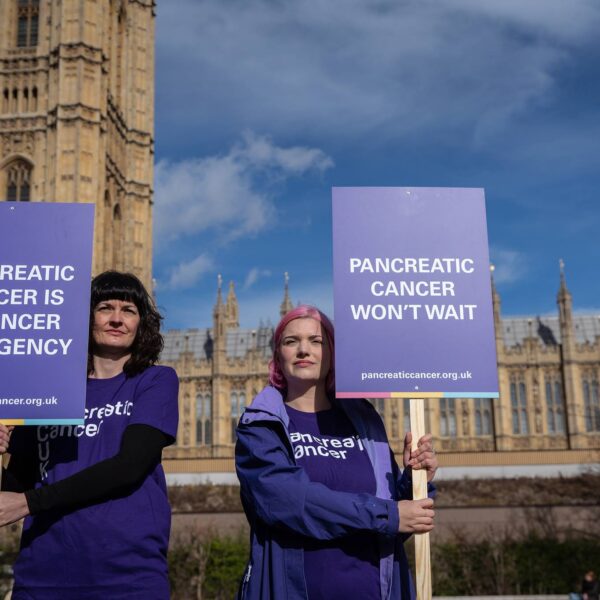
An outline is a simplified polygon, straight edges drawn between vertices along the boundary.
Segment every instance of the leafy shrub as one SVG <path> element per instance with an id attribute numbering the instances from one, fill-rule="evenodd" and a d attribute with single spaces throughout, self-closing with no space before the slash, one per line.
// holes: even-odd
<path id="1" fill-rule="evenodd" d="M 189 533 L 172 541 L 168 556 L 172 596 L 172 600 L 222 600 L 234 598 L 248 558 L 249 549 L 246 539 L 241 537 L 235 538 L 220 537 L 213 533 L 202 536 L 198 534 Z"/>
<path id="2" fill-rule="evenodd" d="M 477 543 L 458 539 L 432 545 L 432 568 L 433 590 L 436 595 L 489 595 L 566 594 L 579 588 L 581 579 L 586 570 L 597 569 L 600 564 L 600 543 L 597 539 L 569 538 L 562 540 L 530 534 L 527 538 L 514 540 L 506 536 L 499 539 L 487 539 Z"/>

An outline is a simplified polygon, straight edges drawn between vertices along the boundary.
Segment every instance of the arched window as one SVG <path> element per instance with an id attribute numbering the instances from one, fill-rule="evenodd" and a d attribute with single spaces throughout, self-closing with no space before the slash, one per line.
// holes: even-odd
<path id="1" fill-rule="evenodd" d="M 477 436 L 486 435 L 490 435 L 492 431 L 491 424 L 491 404 L 492 400 L 488 398 L 477 398 L 475 401 L 475 433 Z"/>
<path id="2" fill-rule="evenodd" d="M 246 396 L 244 391 L 232 391 L 230 396 L 231 404 L 231 439 L 232 443 L 235 443 L 236 437 L 236 428 L 242 412 L 246 404 Z"/>
<path id="3" fill-rule="evenodd" d="M 9 164 L 6 170 L 6 199 L 9 201 L 30 201 L 31 179 L 32 168 L 31 164 L 23 160 L 16 160 Z"/>
<path id="4" fill-rule="evenodd" d="M 527 395 L 526 385 L 523 379 L 512 378 L 510 385 L 511 406 L 512 418 L 512 426 L 513 434 L 528 434 L 529 430 L 528 424 Z"/>
<path id="5" fill-rule="evenodd" d="M 445 437 L 457 437 L 456 407 L 455 398 L 440 398 L 440 436 Z"/>
<path id="6" fill-rule="evenodd" d="M 37 46 L 38 42 L 39 20 L 39 0 L 18 0 L 18 8 L 17 47 L 32 47 Z"/>
<path id="7" fill-rule="evenodd" d="M 38 108 L 38 91 L 36 87 L 33 87 L 32 92 L 32 98 L 30 106 L 30 112 L 37 112 Z"/>
<path id="8" fill-rule="evenodd" d="M 600 406 L 599 385 L 595 373 L 586 373 L 583 377 L 584 407 L 584 415 L 586 431 L 591 432 L 600 431 Z"/>
<path id="9" fill-rule="evenodd" d="M 546 412 L 548 433 L 553 434 L 559 433 L 564 433 L 563 401 L 562 400 L 562 383 L 558 374 L 546 373 L 545 378 Z"/>
<path id="10" fill-rule="evenodd" d="M 126 55 L 126 23 L 127 19 L 124 6 L 122 6 L 117 17 L 116 40 L 116 54 L 114 62 L 115 72 L 115 99 L 118 107 L 122 108 L 122 99 L 121 95 L 124 84 L 125 63 Z"/>
<path id="11" fill-rule="evenodd" d="M 3 113 L 7 113 L 9 112 L 10 102 L 10 92 L 8 88 L 3 89 L 3 94 L 2 111 Z"/>
<path id="12" fill-rule="evenodd" d="M 118 202 L 114 206 L 113 211 L 112 234 L 112 267 L 116 269 L 120 269 L 122 264 L 122 237 L 123 233 L 121 208 Z"/>
<path id="13" fill-rule="evenodd" d="M 212 441 L 211 414 L 211 394 L 208 392 L 196 394 L 196 441 L 197 445 L 210 445 Z"/>

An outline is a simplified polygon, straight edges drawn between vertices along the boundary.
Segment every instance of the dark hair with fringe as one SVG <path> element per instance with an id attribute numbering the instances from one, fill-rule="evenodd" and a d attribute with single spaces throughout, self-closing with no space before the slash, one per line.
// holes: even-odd
<path id="1" fill-rule="evenodd" d="M 160 330 L 160 324 L 162 317 L 158 311 L 153 300 L 140 280 L 133 274 L 114 271 L 106 271 L 93 278 L 91 285 L 89 338 L 88 351 L 88 375 L 93 372 L 93 357 L 94 341 L 93 337 L 94 313 L 96 306 L 103 301 L 117 300 L 135 303 L 140 316 L 140 321 L 135 339 L 131 347 L 131 356 L 125 364 L 123 369 L 126 375 L 130 377 L 140 373 L 150 366 L 156 363 L 163 348 L 164 343 Z"/>

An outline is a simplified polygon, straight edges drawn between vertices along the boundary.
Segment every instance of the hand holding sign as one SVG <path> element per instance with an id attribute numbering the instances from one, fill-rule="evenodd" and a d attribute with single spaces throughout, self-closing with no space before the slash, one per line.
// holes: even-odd
<path id="1" fill-rule="evenodd" d="M 0 492 L 0 526 L 7 525 L 18 521 L 29 514 L 29 510 L 25 495 L 24 493 L 4 492 Z"/>
<path id="2" fill-rule="evenodd" d="M 406 533 L 425 533 L 434 529 L 434 518 L 435 514 L 433 508 L 434 503 L 433 499 L 426 498 L 418 500 L 405 500 L 398 502 L 398 506 L 400 522 L 399 527 L 399 532 Z"/>
<path id="3" fill-rule="evenodd" d="M 417 443 L 417 449 L 412 451 L 412 433 L 407 431 L 404 442 L 403 459 L 403 464 L 405 468 L 410 467 L 414 470 L 425 469 L 427 472 L 427 479 L 430 483 L 434 477 L 438 467 L 438 463 L 432 443 L 433 438 L 431 434 L 427 434 L 419 439 Z"/>
<path id="4" fill-rule="evenodd" d="M 8 447 L 10 440 L 11 433 L 14 428 L 13 426 L 7 426 L 0 423 L 0 455 L 1 455 L 7 452 Z"/>

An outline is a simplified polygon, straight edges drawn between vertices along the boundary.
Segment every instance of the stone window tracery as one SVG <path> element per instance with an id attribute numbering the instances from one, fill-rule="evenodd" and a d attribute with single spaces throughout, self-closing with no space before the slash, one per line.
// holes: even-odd
<path id="1" fill-rule="evenodd" d="M 457 437 L 456 405 L 456 402 L 454 398 L 440 398 L 440 436 L 445 437 Z"/>
<path id="2" fill-rule="evenodd" d="M 9 164 L 6 170 L 6 199 L 9 201 L 29 201 L 31 193 L 31 178 L 32 168 L 31 164 L 23 160 L 16 160 Z"/>
<path id="3" fill-rule="evenodd" d="M 39 0 L 18 0 L 17 13 L 18 22 L 17 23 L 17 47 L 32 47 L 37 46 L 38 42 L 39 24 Z"/>
<path id="4" fill-rule="evenodd" d="M 212 445 L 212 425 L 211 420 L 212 408 L 211 404 L 212 396 L 208 391 L 203 393 L 198 393 L 196 397 L 196 441 L 197 445 Z"/>
<path id="5" fill-rule="evenodd" d="M 243 410 L 246 405 L 246 396 L 244 391 L 236 390 L 232 391 L 230 396 L 231 406 L 231 442 L 235 444 L 236 438 L 236 430 L 239 419 Z"/>
<path id="6" fill-rule="evenodd" d="M 29 90 L 26 86 L 23 90 L 23 99 L 22 106 L 23 112 L 29 112 Z"/>
<path id="7" fill-rule="evenodd" d="M 113 268 L 120 269 L 123 263 L 122 248 L 122 240 L 123 232 L 121 208 L 118 200 L 113 207 L 112 238 L 113 238 L 112 245 L 112 264 Z"/>
<path id="8" fill-rule="evenodd" d="M 546 408 L 547 425 L 548 433 L 553 434 L 564 433 L 565 429 L 564 424 L 562 384 L 560 377 L 556 374 L 547 373 L 545 377 L 545 386 Z"/>
<path id="9" fill-rule="evenodd" d="M 492 399 L 488 398 L 475 398 L 475 436 L 481 436 L 490 435 L 492 432 L 491 419 L 491 405 Z"/>
<path id="10" fill-rule="evenodd" d="M 585 427 L 587 432 L 595 432 L 600 431 L 600 400 L 598 380 L 596 374 L 592 372 L 584 373 L 582 380 L 584 401 L 584 413 Z"/>
<path id="11" fill-rule="evenodd" d="M 521 377 L 512 377 L 510 385 L 512 424 L 512 430 L 513 434 L 529 434 L 529 429 L 527 403 L 527 390 L 525 382 Z"/>

